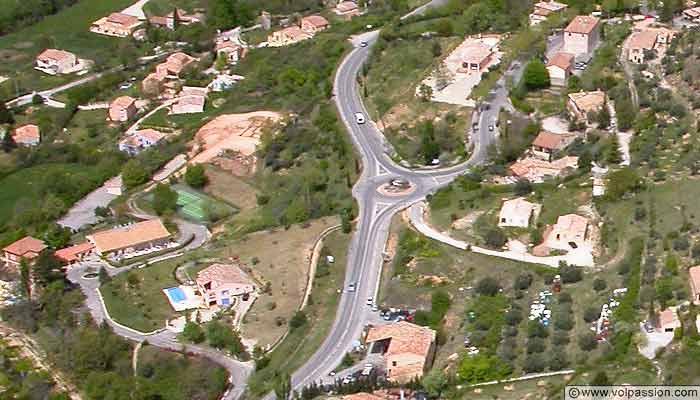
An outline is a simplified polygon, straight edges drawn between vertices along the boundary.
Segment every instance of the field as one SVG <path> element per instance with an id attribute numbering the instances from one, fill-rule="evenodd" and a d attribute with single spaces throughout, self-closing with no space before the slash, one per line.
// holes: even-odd
<path id="1" fill-rule="evenodd" d="M 39 192 L 38 187 L 42 186 L 46 178 L 50 174 L 60 173 L 75 176 L 83 176 L 87 178 L 91 172 L 90 168 L 76 164 L 44 164 L 20 170 L 0 180 L 0 219 L 5 221 L 9 220 L 17 213 L 41 201 L 43 194 Z"/>
<path id="2" fill-rule="evenodd" d="M 205 188 L 205 192 L 218 198 L 223 199 L 240 209 L 241 213 L 252 210 L 257 206 L 256 195 L 256 189 L 252 186 L 252 182 L 249 182 L 213 165 L 207 165 L 206 170 L 206 174 L 208 178 L 208 183 Z"/>
<path id="3" fill-rule="evenodd" d="M 347 245 L 350 240 L 350 235 L 335 231 L 325 239 L 312 293 L 312 300 L 304 310 L 310 320 L 305 325 L 290 332 L 280 344 L 269 354 L 270 364 L 265 368 L 253 374 L 249 381 L 249 388 L 254 396 L 260 396 L 271 390 L 274 383 L 272 376 L 286 373 L 290 374 L 302 365 L 318 348 L 325 338 L 336 315 L 337 304 L 339 297 L 337 290 L 343 287 L 344 276 L 347 263 Z M 335 259 L 334 265 L 325 263 L 325 255 L 333 255 Z"/>

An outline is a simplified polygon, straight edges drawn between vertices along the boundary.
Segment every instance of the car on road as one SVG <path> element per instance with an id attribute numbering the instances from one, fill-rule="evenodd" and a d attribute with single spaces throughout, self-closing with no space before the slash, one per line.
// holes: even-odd
<path id="1" fill-rule="evenodd" d="M 355 292 L 356 288 L 356 283 L 350 283 L 348 286 L 347 291 L 350 292 Z"/>
<path id="2" fill-rule="evenodd" d="M 360 43 L 360 47 L 367 47 L 368 45 L 369 44 L 365 41 L 363 41 Z"/>
<path id="3" fill-rule="evenodd" d="M 494 127 L 493 125 L 489 125 L 489 128 L 488 126 L 489 131 L 494 131 Z"/>
<path id="4" fill-rule="evenodd" d="M 355 117 L 356 123 L 360 124 L 364 124 L 366 122 L 364 114 L 360 112 L 356 112 L 355 115 Z"/>
<path id="5" fill-rule="evenodd" d="M 373 296 L 372 298 L 371 296 L 367 298 L 366 304 L 370 306 L 374 305 L 373 304 Z"/>

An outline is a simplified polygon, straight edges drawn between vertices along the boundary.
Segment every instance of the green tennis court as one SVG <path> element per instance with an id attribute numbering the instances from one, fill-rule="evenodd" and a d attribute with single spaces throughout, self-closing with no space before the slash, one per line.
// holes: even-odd
<path id="1" fill-rule="evenodd" d="M 199 195 L 180 188 L 174 188 L 178 195 L 177 204 L 180 208 L 180 211 L 190 217 L 203 222 L 206 218 L 206 214 L 204 208 L 208 200 Z"/>

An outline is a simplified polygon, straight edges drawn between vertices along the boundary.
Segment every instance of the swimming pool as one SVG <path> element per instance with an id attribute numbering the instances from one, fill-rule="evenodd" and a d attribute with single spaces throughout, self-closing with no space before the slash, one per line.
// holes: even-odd
<path id="1" fill-rule="evenodd" d="M 168 295 L 172 301 L 172 302 L 176 303 L 180 303 L 186 301 L 187 297 L 182 289 L 178 287 L 173 287 L 175 288 L 170 288 L 166 289 Z"/>

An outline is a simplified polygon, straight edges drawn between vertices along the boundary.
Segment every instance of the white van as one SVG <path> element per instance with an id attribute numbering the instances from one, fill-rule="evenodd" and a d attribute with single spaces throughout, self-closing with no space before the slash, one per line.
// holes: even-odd
<path id="1" fill-rule="evenodd" d="M 364 124 L 366 122 L 364 114 L 360 112 L 356 112 L 355 115 L 356 123 L 360 124 Z"/>

